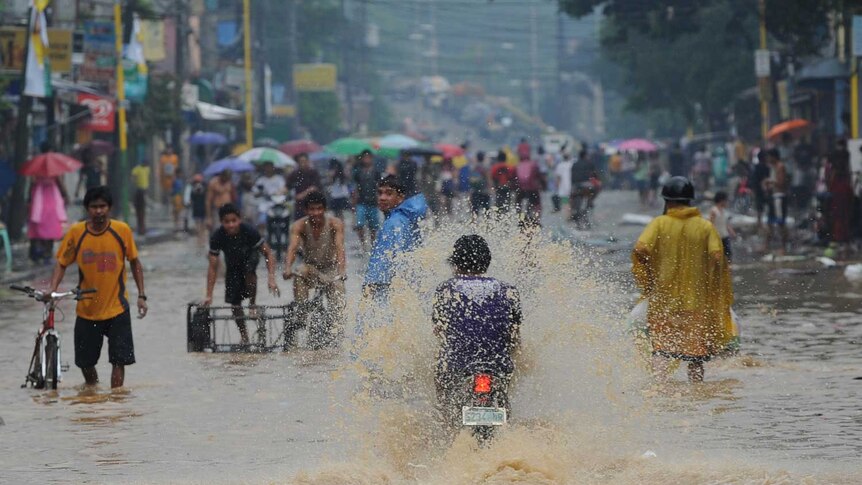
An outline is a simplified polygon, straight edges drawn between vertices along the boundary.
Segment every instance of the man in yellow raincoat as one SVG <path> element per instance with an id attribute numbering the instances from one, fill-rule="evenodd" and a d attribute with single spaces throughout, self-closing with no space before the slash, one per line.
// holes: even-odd
<path id="1" fill-rule="evenodd" d="M 634 277 L 644 298 L 648 300 L 648 331 L 652 352 L 653 372 L 658 380 L 665 381 L 668 377 L 671 360 L 688 361 L 688 377 L 691 382 L 701 382 L 704 375 L 704 362 L 724 350 L 733 337 L 733 326 L 730 309 L 733 299 L 730 276 L 720 237 L 713 225 L 702 217 L 699 209 L 689 206 L 695 195 L 693 185 L 685 177 L 674 177 L 663 187 L 662 196 L 666 202 L 665 214 L 654 219 L 639 237 L 632 255 Z"/>

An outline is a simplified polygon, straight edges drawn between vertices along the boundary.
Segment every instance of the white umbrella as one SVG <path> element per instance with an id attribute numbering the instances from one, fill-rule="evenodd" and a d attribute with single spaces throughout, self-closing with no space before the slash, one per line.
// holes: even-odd
<path id="1" fill-rule="evenodd" d="M 408 136 L 399 134 L 391 134 L 381 138 L 379 141 L 379 146 L 383 148 L 398 149 L 398 150 L 402 149 L 413 148 L 419 146 L 420 142 Z"/>
<path id="2" fill-rule="evenodd" d="M 291 157 L 276 149 L 265 147 L 260 147 L 247 150 L 236 158 L 255 164 L 261 164 L 267 162 L 273 163 L 276 168 L 280 168 L 291 167 L 295 168 L 297 164 Z"/>

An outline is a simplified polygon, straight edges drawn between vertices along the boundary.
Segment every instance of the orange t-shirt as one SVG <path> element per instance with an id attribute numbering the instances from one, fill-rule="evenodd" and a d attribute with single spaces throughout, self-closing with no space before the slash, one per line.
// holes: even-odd
<path id="1" fill-rule="evenodd" d="M 127 224 L 116 220 L 110 220 L 107 229 L 98 235 L 88 230 L 85 222 L 78 222 L 71 227 L 63 239 L 56 257 L 59 264 L 66 268 L 76 262 L 79 269 L 79 279 L 78 287 L 82 289 L 97 289 L 96 293 L 89 295 L 77 304 L 77 315 L 88 320 L 99 321 L 111 319 L 129 309 L 128 294 L 126 287 L 126 260 L 131 261 L 139 258 L 132 231 Z"/>
<path id="2" fill-rule="evenodd" d="M 160 157 L 161 175 L 162 184 L 164 188 L 169 189 L 171 186 L 175 178 L 177 169 L 179 165 L 179 157 L 175 154 L 166 155 L 166 154 Z"/>

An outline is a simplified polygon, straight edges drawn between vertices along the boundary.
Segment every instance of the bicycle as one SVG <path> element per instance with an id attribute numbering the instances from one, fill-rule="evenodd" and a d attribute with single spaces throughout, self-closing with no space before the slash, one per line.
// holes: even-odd
<path id="1" fill-rule="evenodd" d="M 324 286 L 340 281 L 346 281 L 346 276 L 338 276 L 328 281 L 321 281 L 320 284 L 310 289 L 309 299 L 304 302 L 291 302 L 288 306 L 288 315 L 283 332 L 279 337 L 283 343 L 283 349 L 287 350 L 296 345 L 296 331 L 302 328 L 306 328 L 308 332 L 308 346 L 313 350 L 334 346 L 341 336 L 342 331 L 340 327 L 341 323 L 335 321 L 336 307 L 325 295 Z M 292 277 L 302 277 L 300 273 L 292 272 Z"/>
<path id="2" fill-rule="evenodd" d="M 37 334 L 34 350 L 22 389 L 32 384 L 33 388 L 40 389 L 48 388 L 55 390 L 62 377 L 63 367 L 60 362 L 60 335 L 55 326 L 54 314 L 57 302 L 74 297 L 76 301 L 84 299 L 83 295 L 95 293 L 96 289 L 87 289 L 83 290 L 76 288 L 66 292 L 53 292 L 49 294 L 30 287 L 11 285 L 11 289 L 25 293 L 29 297 L 43 303 L 43 313 L 42 324 Z"/>

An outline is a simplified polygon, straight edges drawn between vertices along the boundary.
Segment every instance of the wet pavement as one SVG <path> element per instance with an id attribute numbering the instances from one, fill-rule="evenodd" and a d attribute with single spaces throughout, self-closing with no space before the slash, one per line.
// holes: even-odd
<path id="1" fill-rule="evenodd" d="M 709 364 L 704 385 L 675 384 L 669 391 L 652 388 L 625 333 L 625 312 L 636 298 L 627 274 L 629 248 L 642 227 L 618 225 L 622 212 L 639 212 L 634 194 L 607 193 L 600 198 L 595 230 L 576 232 L 553 216 L 546 218 L 546 233 L 594 248 L 571 254 L 550 241 L 539 246 L 537 268 L 523 274 L 515 261 L 498 261 L 491 269 L 525 287 L 525 372 L 513 390 L 513 424 L 490 449 L 478 450 L 461 436 L 453 445 L 439 445 L 425 398 L 430 334 L 423 335 L 424 294 L 392 302 L 410 321 L 395 320 L 388 345 L 372 350 L 393 366 L 405 385 L 387 398 L 370 398 L 362 391 L 364 379 L 346 348 L 316 352 L 302 349 L 268 354 L 187 354 L 185 304 L 203 297 L 206 259 L 192 241 L 173 241 L 145 247 L 140 255 L 145 266 L 151 315 L 133 323 L 138 364 L 128 367 L 125 390 L 111 391 L 104 382 L 109 372 L 105 350 L 99 368 L 104 383 L 96 389 L 82 389 L 80 373 L 73 365 L 56 393 L 21 388 L 40 311 L 39 305 L 0 288 L 0 419 L 0 483 L 818 483 L 860 483 L 862 448 L 862 359 L 862 287 L 848 283 L 840 270 L 820 268 L 817 262 L 744 264 L 734 269 L 736 309 L 742 320 L 742 355 Z M 417 256 L 426 272 L 421 288 L 429 287 L 445 271 L 444 252 L 451 236 L 469 229 L 450 225 L 431 235 L 428 248 Z M 356 241 L 350 239 L 349 315 L 356 315 L 361 259 Z M 73 305 L 64 303 L 59 329 L 63 334 L 63 362 L 72 363 Z M 266 295 L 261 303 L 287 302 Z M 509 251 L 501 235 L 500 252 Z"/>

